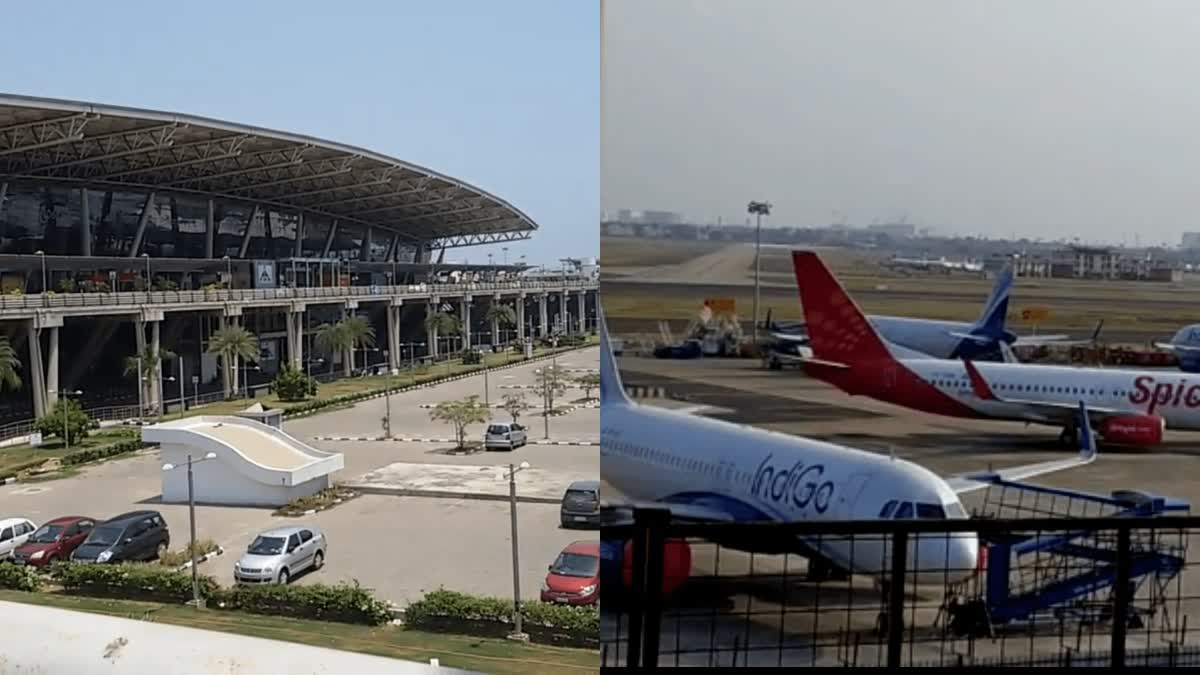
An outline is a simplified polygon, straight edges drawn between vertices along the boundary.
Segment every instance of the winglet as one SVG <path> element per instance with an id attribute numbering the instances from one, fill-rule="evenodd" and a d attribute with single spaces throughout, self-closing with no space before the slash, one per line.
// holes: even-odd
<path id="1" fill-rule="evenodd" d="M 964 358 L 963 362 L 973 390 L 976 396 L 983 400 L 1000 400 L 979 372 L 974 363 Z"/>
<path id="2" fill-rule="evenodd" d="M 600 403 L 602 408 L 614 404 L 628 403 L 629 399 L 624 389 L 618 369 L 612 352 L 605 319 L 602 308 L 598 306 L 597 310 L 601 336 Z"/>
<path id="3" fill-rule="evenodd" d="M 811 250 L 792 251 L 793 265 L 808 334 L 815 357 L 835 363 L 852 365 L 856 363 L 880 360 L 890 360 L 894 358 L 883 339 L 817 254 Z"/>

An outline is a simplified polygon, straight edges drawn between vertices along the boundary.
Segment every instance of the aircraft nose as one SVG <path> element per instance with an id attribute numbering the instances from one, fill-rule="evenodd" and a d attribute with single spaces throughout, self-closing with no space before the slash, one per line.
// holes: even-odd
<path id="1" fill-rule="evenodd" d="M 957 583 L 972 577 L 977 571 L 980 560 L 979 538 L 973 533 L 924 534 L 914 552 L 915 557 L 910 563 L 910 568 L 917 578 L 917 583 L 938 584 Z"/>

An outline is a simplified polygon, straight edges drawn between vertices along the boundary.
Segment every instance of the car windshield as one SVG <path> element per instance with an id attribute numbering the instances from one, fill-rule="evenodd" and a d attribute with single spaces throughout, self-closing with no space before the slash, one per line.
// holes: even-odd
<path id="1" fill-rule="evenodd" d="M 597 498 L 595 492 L 584 490 L 568 490 L 566 494 L 566 498 L 571 500 L 590 501 L 596 501 Z"/>
<path id="2" fill-rule="evenodd" d="M 495 435 L 500 435 L 508 432 L 510 430 L 506 427 L 501 425 L 491 425 L 488 429 L 488 433 Z"/>
<path id="3" fill-rule="evenodd" d="M 63 527 L 56 525 L 44 525 L 31 536 L 28 541 L 31 543 L 38 543 L 42 544 L 55 542 L 64 530 Z"/>
<path id="4" fill-rule="evenodd" d="M 84 544 L 110 546 L 116 543 L 120 538 L 123 532 L 122 528 L 114 526 L 101 526 L 92 531 Z"/>
<path id="5" fill-rule="evenodd" d="M 268 537 L 258 536 L 250 545 L 247 550 L 249 554 L 262 555 L 276 555 L 282 553 L 285 545 L 286 539 L 282 537 Z"/>
<path id="6" fill-rule="evenodd" d="M 550 572 L 558 575 L 587 578 L 597 576 L 599 565 L 599 558 L 595 556 L 572 553 L 563 553 L 557 558 Z"/>

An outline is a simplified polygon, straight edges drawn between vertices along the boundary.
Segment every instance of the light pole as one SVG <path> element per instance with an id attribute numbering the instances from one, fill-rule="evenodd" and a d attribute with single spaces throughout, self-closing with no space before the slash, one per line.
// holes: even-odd
<path id="1" fill-rule="evenodd" d="M 252 370 L 257 371 L 261 371 L 261 366 L 256 364 L 252 366 L 246 365 L 241 366 L 243 373 L 243 390 L 244 398 L 249 398 L 248 389 L 248 372 Z"/>
<path id="2" fill-rule="evenodd" d="M 43 250 L 39 250 L 34 253 L 40 257 L 42 276 L 42 292 L 43 304 L 44 306 L 48 304 L 47 286 L 48 280 L 46 264 L 45 253 Z"/>
<path id="3" fill-rule="evenodd" d="M 226 264 L 227 270 L 227 289 L 232 289 L 233 287 L 232 267 L 230 258 L 227 254 L 222 257 Z"/>
<path id="4" fill-rule="evenodd" d="M 509 635 L 509 639 L 527 641 L 529 636 L 522 631 L 522 611 L 520 591 L 520 577 L 518 534 L 516 488 L 515 477 L 518 472 L 529 469 L 531 464 L 524 460 L 519 466 L 509 465 L 510 509 L 513 569 L 514 603 L 514 632 Z"/>
<path id="5" fill-rule="evenodd" d="M 58 393 L 60 398 L 60 403 L 63 410 L 63 431 L 64 449 L 69 451 L 70 445 L 68 427 L 68 396 L 79 396 L 83 393 L 81 390 L 56 392 L 53 390 L 49 390 L 48 393 Z"/>
<path id="6" fill-rule="evenodd" d="M 137 357 L 137 383 L 139 406 L 139 422 L 140 426 L 144 426 L 144 383 L 145 381 L 143 367 L 143 359 L 141 353 Z"/>
<path id="7" fill-rule="evenodd" d="M 196 541 L 193 472 L 193 465 L 192 454 L 187 454 L 187 473 L 190 531 L 190 550 L 193 597 L 193 605 L 198 609 L 202 607 L 202 603 L 199 592 L 198 577 L 196 557 Z M 194 463 L 215 459 L 217 455 L 213 452 L 209 452 L 201 459 Z M 161 467 L 164 472 L 173 470 L 177 466 L 170 463 L 166 463 Z"/>
<path id="8" fill-rule="evenodd" d="M 485 406 L 490 409 L 489 387 L 488 380 L 488 366 L 486 360 L 486 355 L 481 352 L 481 362 L 483 366 L 484 391 L 485 399 Z"/>
<path id="9" fill-rule="evenodd" d="M 178 370 L 177 377 L 179 381 L 180 409 L 180 420 L 185 416 L 186 407 L 184 389 L 184 363 L 182 354 L 177 354 Z"/>
<path id="10" fill-rule="evenodd" d="M 767 202 L 751 201 L 748 205 L 748 212 L 756 216 L 755 265 L 755 291 L 753 307 L 753 341 L 757 346 L 758 340 L 758 317 L 760 297 L 760 272 L 761 222 L 762 215 L 769 215 L 772 205 Z"/>
<path id="11" fill-rule="evenodd" d="M 146 292 L 149 293 L 152 289 L 151 278 L 150 257 L 148 253 L 142 253 L 141 256 L 145 260 L 146 268 Z"/>

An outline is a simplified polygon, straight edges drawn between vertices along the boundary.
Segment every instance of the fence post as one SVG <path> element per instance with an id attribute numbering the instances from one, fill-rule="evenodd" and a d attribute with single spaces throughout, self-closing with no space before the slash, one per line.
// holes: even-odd
<path id="1" fill-rule="evenodd" d="M 656 668 L 658 664 L 660 645 L 663 602 L 662 593 L 664 571 L 665 543 L 665 529 L 670 520 L 670 511 L 655 509 L 645 512 L 648 535 L 646 539 L 648 544 L 646 571 L 644 631 L 645 635 L 642 648 L 642 668 Z"/>
<path id="2" fill-rule="evenodd" d="M 1131 560 L 1131 528 L 1125 524 L 1118 524 L 1117 530 L 1116 575 L 1114 590 L 1114 599 L 1111 653 L 1110 668 L 1123 668 L 1125 664 L 1126 633 L 1128 624 L 1127 619 L 1130 600 Z"/>
<path id="3" fill-rule="evenodd" d="M 628 647 L 626 657 L 626 667 L 638 667 L 641 660 L 642 637 L 646 574 L 645 570 L 648 547 L 648 532 L 645 521 L 644 510 L 635 508 L 633 514 L 635 533 L 632 542 L 631 560 L 632 576 L 628 596 L 629 602 Z"/>
<path id="4" fill-rule="evenodd" d="M 899 668 L 901 663 L 904 629 L 903 615 L 904 607 L 907 546 L 909 533 L 905 530 L 897 530 L 893 537 L 891 563 L 891 576 L 888 600 L 887 620 L 886 624 L 888 644 L 887 657 L 888 668 Z"/>

